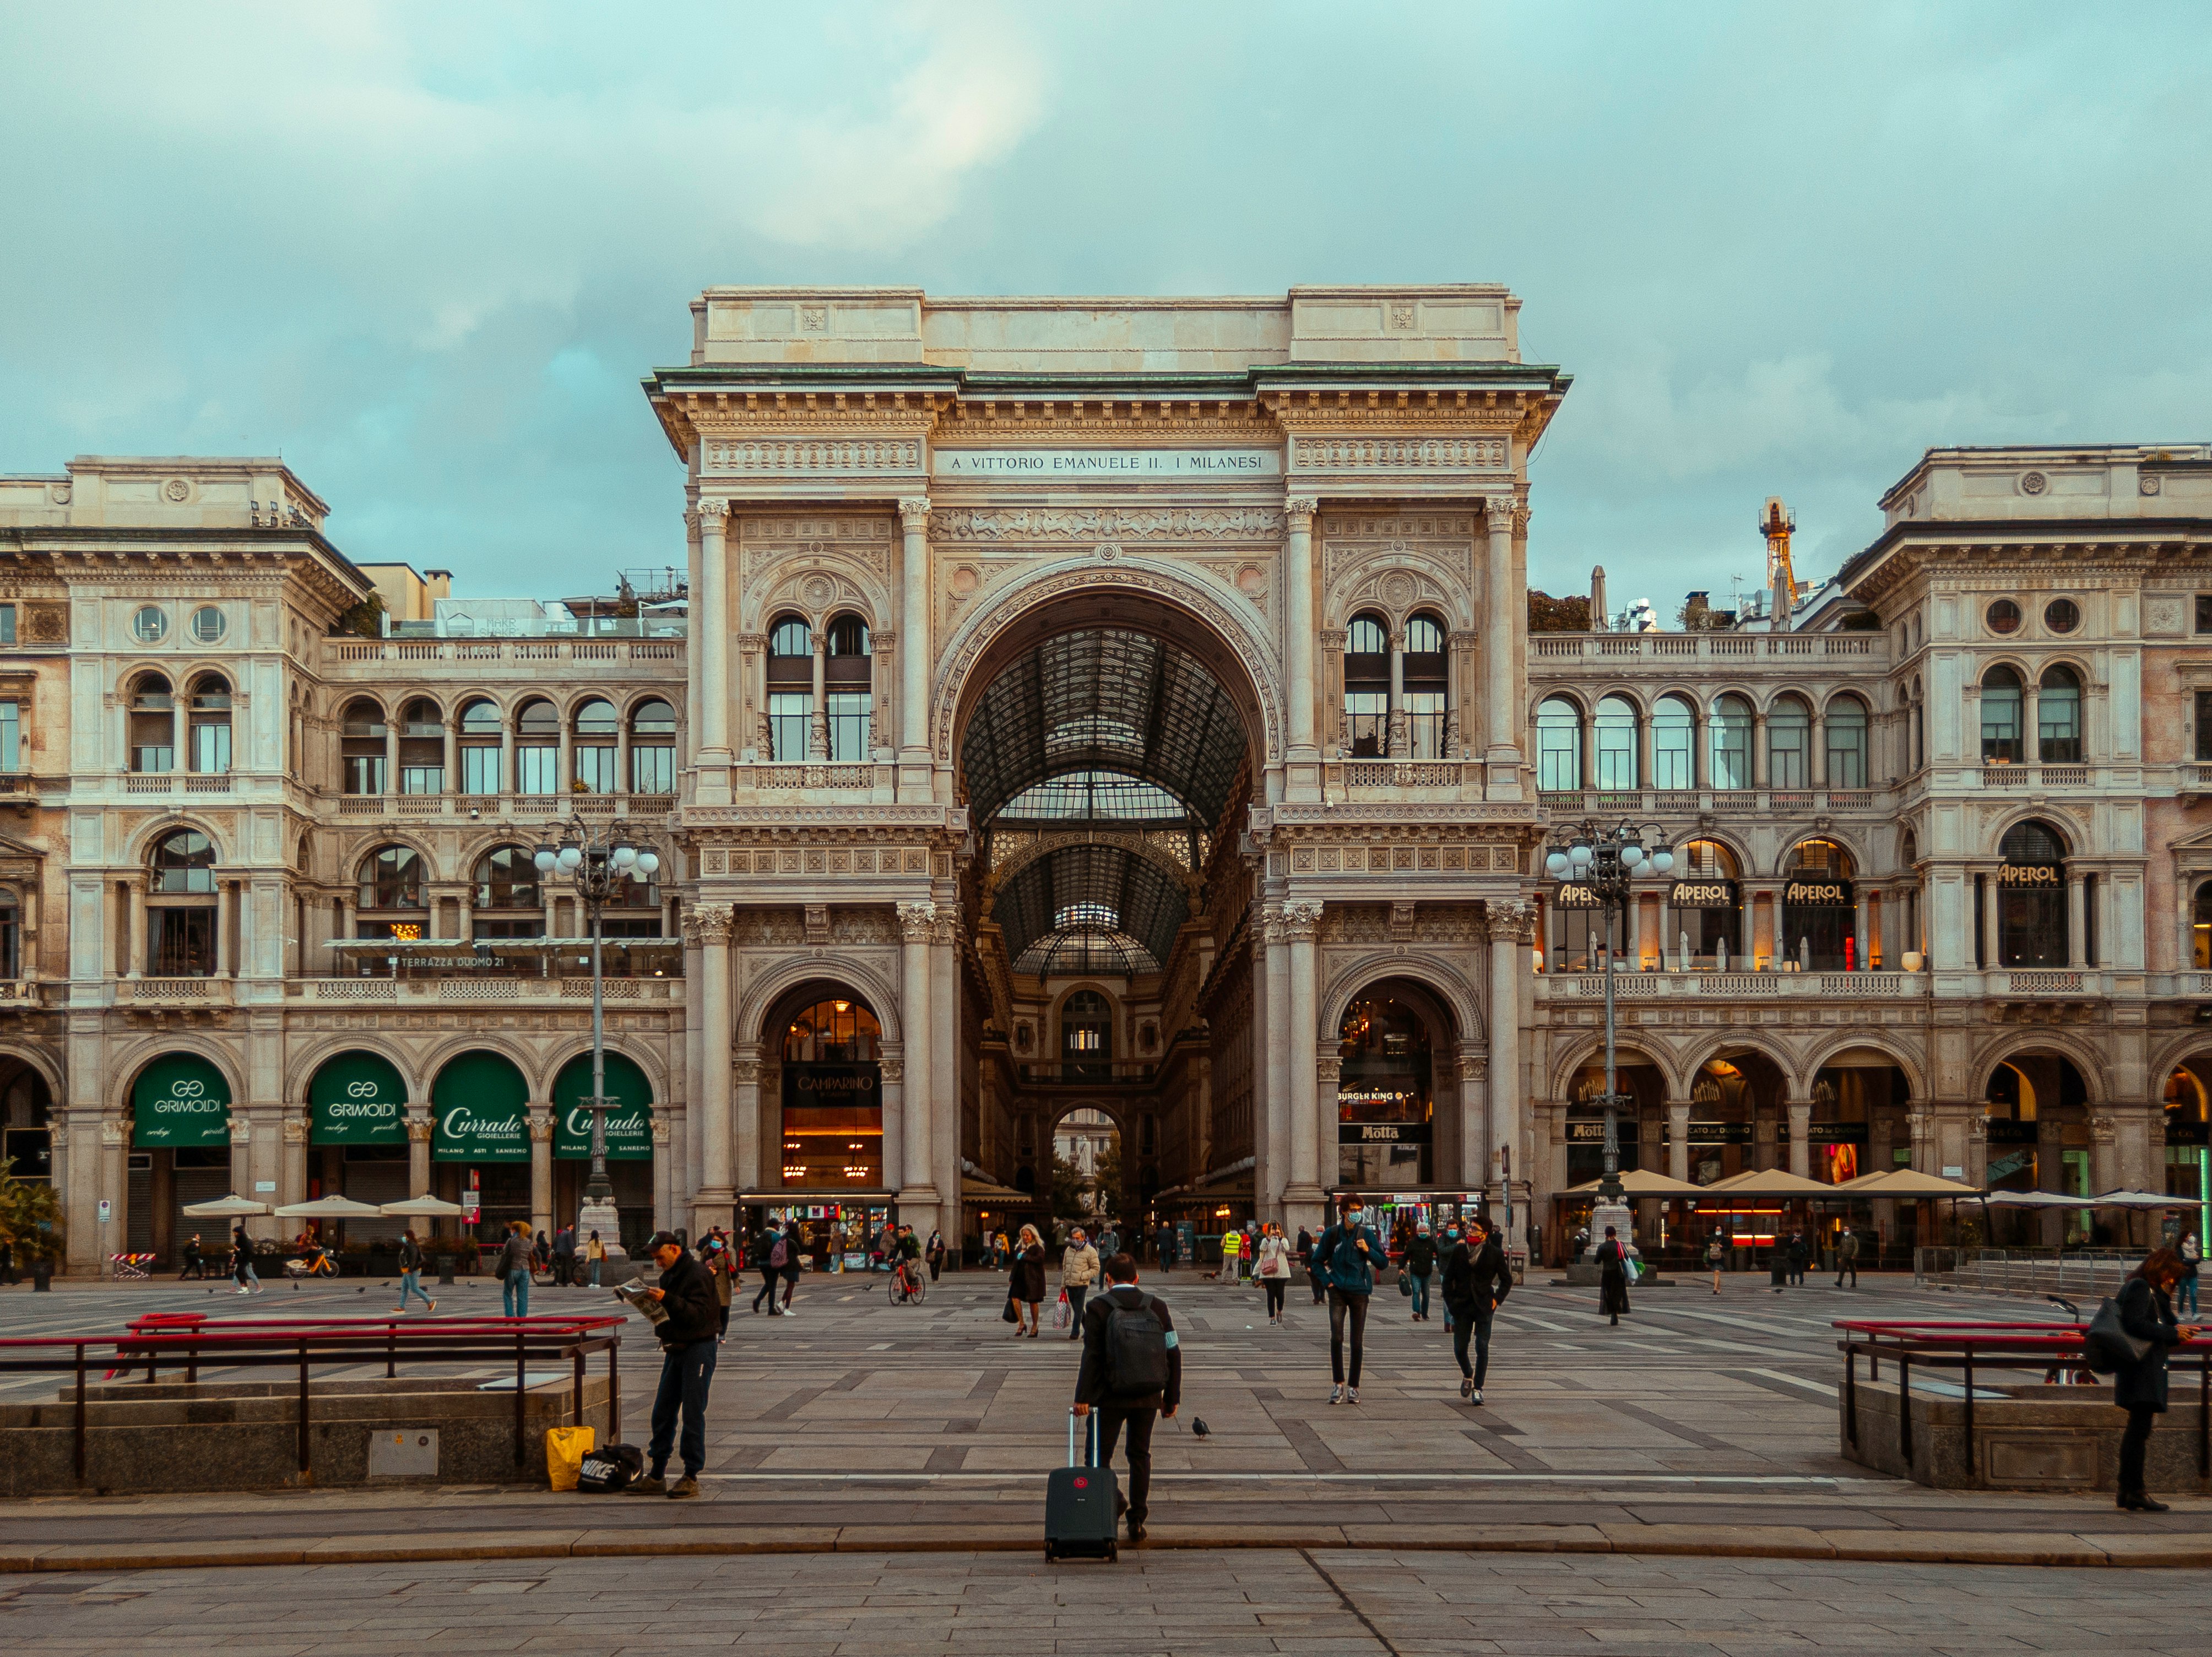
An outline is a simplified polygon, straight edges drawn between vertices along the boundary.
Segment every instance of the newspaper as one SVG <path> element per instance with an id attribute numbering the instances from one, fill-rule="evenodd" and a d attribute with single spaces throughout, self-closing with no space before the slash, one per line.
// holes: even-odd
<path id="1" fill-rule="evenodd" d="M 669 1314 L 660 1301 L 656 1298 L 641 1276 L 612 1289 L 615 1297 L 644 1313 L 653 1325 L 657 1326 L 667 1321 Z"/>

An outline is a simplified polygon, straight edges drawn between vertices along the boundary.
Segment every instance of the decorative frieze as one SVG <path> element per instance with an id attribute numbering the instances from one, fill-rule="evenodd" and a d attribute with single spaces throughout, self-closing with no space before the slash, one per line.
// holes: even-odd
<path id="1" fill-rule="evenodd" d="M 889 436 L 835 438 L 794 436 L 766 436 L 736 438 L 709 437 L 702 447 L 701 473 L 726 478 L 773 477 L 779 480 L 826 476 L 880 476 L 919 474 L 922 465 L 922 444 L 919 437 Z"/>

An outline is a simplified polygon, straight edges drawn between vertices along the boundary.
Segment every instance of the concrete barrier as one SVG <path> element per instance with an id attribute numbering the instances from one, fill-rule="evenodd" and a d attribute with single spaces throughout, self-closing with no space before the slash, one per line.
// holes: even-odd
<path id="1" fill-rule="evenodd" d="M 1861 1378 L 1841 1392 L 1838 1405 L 1839 1450 L 1845 1459 L 1874 1470 L 1934 1488 L 2042 1491 L 2117 1490 L 2118 1450 L 2127 1416 L 2112 1404 L 2111 1386 L 1975 1384 L 1969 1444 L 1967 1403 L 1963 1386 L 1950 1375 L 1932 1381 L 1916 1374 L 1911 1390 L 1909 1435 L 1899 1421 L 1899 1388 L 1893 1380 Z M 2146 1453 L 2146 1481 L 2152 1492 L 2212 1492 L 2212 1480 L 2199 1474 L 2198 1399 L 2193 1384 L 2185 1391 L 2176 1375 L 2172 1409 L 2158 1418 Z"/>

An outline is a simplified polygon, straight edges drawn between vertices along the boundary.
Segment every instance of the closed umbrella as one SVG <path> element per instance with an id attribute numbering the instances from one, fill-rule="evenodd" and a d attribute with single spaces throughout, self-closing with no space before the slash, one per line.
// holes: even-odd
<path id="1" fill-rule="evenodd" d="M 462 1205 L 426 1195 L 381 1205 L 376 1211 L 386 1216 L 401 1217 L 446 1217 L 464 1215 L 467 1211 Z"/>
<path id="2" fill-rule="evenodd" d="M 360 1203 L 340 1196 L 331 1196 L 308 1202 L 282 1206 L 274 1211 L 279 1217 L 329 1219 L 381 1218 L 384 1211 L 375 1205 Z"/>
<path id="3" fill-rule="evenodd" d="M 234 1218 L 267 1215 L 271 1211 L 266 1204 L 232 1194 L 216 1199 L 183 1206 L 179 1211 L 184 1215 L 195 1218 Z"/>

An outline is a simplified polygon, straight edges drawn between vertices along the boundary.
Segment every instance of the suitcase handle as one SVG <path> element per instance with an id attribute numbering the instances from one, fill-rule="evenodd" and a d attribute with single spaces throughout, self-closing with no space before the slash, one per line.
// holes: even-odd
<path id="1" fill-rule="evenodd" d="M 1086 1460 L 1081 1464 L 1076 1460 L 1075 1422 L 1077 1418 L 1074 1410 L 1071 1408 L 1068 1418 L 1068 1466 L 1097 1465 L 1095 1449 L 1097 1429 L 1097 1406 L 1093 1407 L 1085 1418 L 1087 1424 L 1085 1450 Z"/>

